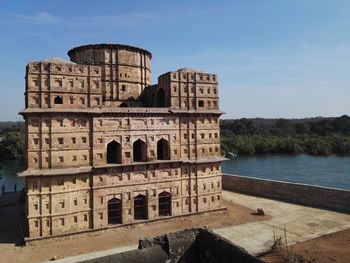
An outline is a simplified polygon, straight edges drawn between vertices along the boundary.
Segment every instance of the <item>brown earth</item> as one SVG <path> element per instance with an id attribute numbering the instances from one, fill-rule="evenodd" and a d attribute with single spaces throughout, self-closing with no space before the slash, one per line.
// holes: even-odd
<path id="1" fill-rule="evenodd" d="M 0 212 L 4 212 L 5 217 L 0 216 L 0 262 L 5 262 L 9 263 L 14 262 L 36 262 L 48 260 L 56 255 L 57 259 L 67 257 L 93 252 L 106 250 L 122 246 L 132 246 L 136 248 L 139 239 L 146 237 L 152 237 L 166 233 L 188 228 L 206 226 L 212 229 L 242 224 L 244 223 L 270 219 L 269 215 L 261 216 L 252 215 L 254 211 L 244 206 L 228 201 L 223 200 L 223 205 L 228 209 L 225 211 L 221 211 L 176 218 L 149 223 L 142 223 L 126 227 L 115 228 L 102 234 L 85 236 L 61 241 L 56 241 L 44 240 L 35 245 L 20 247 L 15 245 L 14 238 L 8 234 L 12 232 L 2 223 L 6 222 L 9 223 L 14 222 L 13 218 L 20 214 L 17 210 L 17 215 L 13 210 L 14 206 L 0 206 Z M 4 234 L 1 239 L 1 234 L 7 231 L 8 239 L 7 241 Z M 8 220 L 10 216 L 13 220 Z"/>
<path id="2" fill-rule="evenodd" d="M 350 229 L 342 231 L 325 235 L 318 238 L 299 243 L 289 246 L 289 248 L 296 257 L 300 255 L 305 258 L 305 262 L 320 263 L 346 263 L 350 262 Z M 268 263 L 279 263 L 284 262 L 282 257 L 274 252 L 268 254 L 261 257 L 261 259 Z"/>

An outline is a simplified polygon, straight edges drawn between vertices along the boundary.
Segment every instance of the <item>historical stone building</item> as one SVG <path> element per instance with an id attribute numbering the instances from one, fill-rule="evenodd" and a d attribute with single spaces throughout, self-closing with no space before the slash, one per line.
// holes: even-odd
<path id="1" fill-rule="evenodd" d="M 219 120 L 220 118 L 217 75 L 185 68 L 160 75 L 157 85 L 151 85 L 151 53 L 143 49 L 119 44 L 100 44 L 76 47 L 68 52 L 71 61 L 56 58 L 29 63 L 26 69 L 26 109 L 21 112 L 26 122 L 27 169 L 18 175 L 25 176 L 27 195 L 27 212 L 30 239 L 88 231 L 149 220 L 213 210 L 221 208 L 221 168 Z"/>

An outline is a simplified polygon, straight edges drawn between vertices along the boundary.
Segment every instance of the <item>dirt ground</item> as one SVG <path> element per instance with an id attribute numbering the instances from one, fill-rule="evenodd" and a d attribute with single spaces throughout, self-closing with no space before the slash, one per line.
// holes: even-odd
<path id="1" fill-rule="evenodd" d="M 269 215 L 261 216 L 252 215 L 254 211 L 249 208 L 237 204 L 233 202 L 224 200 L 223 204 L 228 210 L 223 211 L 170 219 L 151 223 L 144 223 L 131 226 L 112 229 L 102 234 L 87 236 L 60 241 L 52 241 L 44 240 L 38 244 L 30 246 L 16 246 L 13 238 L 9 240 L 5 238 L 0 238 L 0 262 L 5 262 L 9 263 L 14 262 L 37 262 L 49 260 L 54 256 L 58 259 L 87 253 L 106 250 L 122 246 L 133 246 L 137 247 L 138 240 L 147 237 L 151 237 L 187 228 L 198 227 L 218 228 L 242 224 L 244 223 L 269 219 Z M 0 235 L 6 231 L 6 226 L 1 223 L 8 222 L 10 217 L 10 206 L 0 207 Z M 6 221 L 1 214 L 6 215 Z"/>
<path id="2" fill-rule="evenodd" d="M 318 238 L 295 244 L 296 245 L 289 246 L 293 254 L 303 256 L 306 262 L 319 263 L 346 263 L 350 262 L 350 229 L 322 236 Z M 283 258 L 275 253 L 273 252 L 261 257 L 261 259 L 268 263 L 279 263 L 283 262 Z"/>

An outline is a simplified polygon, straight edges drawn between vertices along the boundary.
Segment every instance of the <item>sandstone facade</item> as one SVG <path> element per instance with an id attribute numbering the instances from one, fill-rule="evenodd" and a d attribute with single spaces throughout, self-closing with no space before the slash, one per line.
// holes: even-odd
<path id="1" fill-rule="evenodd" d="M 157 85 L 150 85 L 150 70 L 151 53 L 143 49 L 119 44 L 101 44 L 77 47 L 67 52 L 71 60 L 51 59 L 28 64 L 26 71 L 26 109 L 21 112 L 26 122 L 27 168 L 19 176 L 25 176 L 27 195 L 27 212 L 30 238 L 36 238 L 74 233 L 94 229 L 99 229 L 148 220 L 206 211 L 221 208 L 221 168 L 219 118 L 222 113 L 219 108 L 217 75 L 186 68 L 160 75 Z"/>

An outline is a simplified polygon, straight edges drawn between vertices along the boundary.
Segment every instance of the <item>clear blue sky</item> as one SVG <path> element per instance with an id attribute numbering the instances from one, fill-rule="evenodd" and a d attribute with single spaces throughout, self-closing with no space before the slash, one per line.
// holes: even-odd
<path id="1" fill-rule="evenodd" d="M 24 106 L 24 85 L 25 65 L 31 61 L 57 56 L 67 58 L 66 52 L 71 48 L 82 44 L 99 43 L 117 43 L 135 45 L 146 49 L 153 53 L 152 68 L 152 80 L 155 84 L 159 74 L 182 67 L 194 67 L 218 74 L 220 83 L 221 109 L 227 113 L 223 118 L 264 117 L 273 118 L 278 117 L 293 118 L 317 116 L 339 116 L 350 112 L 350 0 L 273 0 L 191 1 L 51 1 L 0 1 L 0 121 L 22 119 L 17 114 Z"/>

